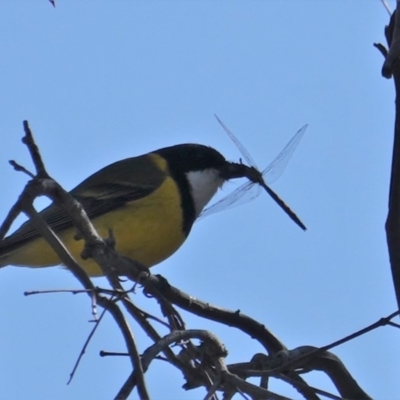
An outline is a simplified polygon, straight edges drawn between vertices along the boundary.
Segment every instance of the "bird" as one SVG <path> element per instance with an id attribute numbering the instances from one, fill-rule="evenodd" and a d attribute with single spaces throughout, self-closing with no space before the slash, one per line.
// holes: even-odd
<path id="1" fill-rule="evenodd" d="M 176 145 L 159 149 L 146 154 L 118 161 L 103 168 L 86 179 L 70 192 L 73 197 L 80 202 L 100 236 L 107 237 L 111 231 L 116 241 L 116 249 L 122 256 L 127 257 L 148 268 L 158 264 L 173 254 L 186 240 L 197 218 L 218 190 L 228 180 L 246 177 L 251 181 L 262 186 L 297 224 L 305 231 L 305 226 L 284 202 L 266 185 L 260 172 L 254 168 L 241 163 L 229 162 L 221 153 L 209 146 L 188 143 Z M 0 242 L 0 267 L 8 266 L 45 267 L 60 265 L 61 262 L 56 253 L 28 220 L 20 228 Z M 52 230 L 56 233 L 75 259 L 79 260 L 83 247 L 82 241 L 77 240 L 76 230 L 66 212 L 52 204 L 39 213 Z M 87 274 L 94 277 L 103 275 L 102 270 L 92 259 L 80 260 L 80 264 Z"/>

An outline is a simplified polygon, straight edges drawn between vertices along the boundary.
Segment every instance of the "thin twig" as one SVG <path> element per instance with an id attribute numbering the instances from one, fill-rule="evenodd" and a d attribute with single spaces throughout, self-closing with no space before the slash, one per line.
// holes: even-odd
<path id="1" fill-rule="evenodd" d="M 379 43 L 373 43 L 373 46 L 377 48 L 383 56 L 385 58 L 386 58 L 388 54 L 388 50 L 387 49 L 383 44 Z"/>
<path id="2" fill-rule="evenodd" d="M 25 135 L 22 139 L 22 141 L 27 147 L 29 151 L 37 173 L 36 177 L 40 179 L 51 179 L 47 172 L 41 156 L 38 148 L 34 140 L 32 132 L 29 126 L 28 121 L 24 120 L 23 125 Z"/>
<path id="3" fill-rule="evenodd" d="M 228 385 L 235 388 L 240 391 L 249 395 L 253 398 L 259 399 L 263 399 L 265 398 L 273 400 L 291 400 L 286 397 L 276 394 L 270 391 L 260 387 L 254 385 L 235 375 L 230 372 L 221 358 L 216 360 L 216 367 L 220 370 L 223 382 Z"/>
<path id="4" fill-rule="evenodd" d="M 67 383 L 68 386 L 71 382 L 73 378 L 81 360 L 85 352 L 90 341 L 98 327 L 108 308 L 104 308 L 100 316 L 95 323 L 95 324 L 92 330 L 88 336 L 83 346 L 76 362 L 71 373 L 70 372 L 70 377 Z"/>
<path id="5" fill-rule="evenodd" d="M 78 294 L 91 292 L 91 290 L 89 289 L 52 289 L 50 290 L 40 290 L 26 291 L 24 292 L 24 296 L 28 296 L 42 294 L 48 294 L 63 293 Z"/>
<path id="6" fill-rule="evenodd" d="M 389 5 L 386 0 L 381 0 L 382 3 L 387 12 L 388 12 L 389 16 L 392 14 L 392 11 Z"/>
<path id="7" fill-rule="evenodd" d="M 35 179 L 35 175 L 29 171 L 24 167 L 19 164 L 15 161 L 14 160 L 10 160 L 9 163 L 14 169 L 14 170 L 18 172 L 22 172 L 29 176 L 30 178 Z"/>
<path id="8" fill-rule="evenodd" d="M 308 388 L 306 389 L 310 389 L 317 394 L 322 395 L 328 398 L 335 400 L 343 400 L 341 399 L 343 398 L 338 396 L 322 390 L 308 385 L 304 386 Z M 282 380 L 293 385 L 294 386 L 301 386 L 304 384 L 297 381 L 295 381 L 284 374 L 278 374 L 277 377 Z"/>
<path id="9" fill-rule="evenodd" d="M 161 338 L 161 337 L 154 328 L 147 320 L 148 317 L 127 298 L 123 298 L 122 301 L 127 311 L 136 321 L 152 340 L 156 344 Z M 192 381 L 202 381 L 202 376 L 190 363 L 182 361 L 181 359 L 177 357 L 169 347 L 165 347 L 163 352 L 168 361 L 182 372 L 186 379 Z M 126 380 L 124 387 L 121 391 L 128 394 L 132 391 L 136 384 L 136 379 L 134 373 Z"/>
<path id="10" fill-rule="evenodd" d="M 165 336 L 158 342 L 146 349 L 142 356 L 142 360 L 143 368 L 147 370 L 151 362 L 164 348 L 169 346 L 174 343 L 177 343 L 181 341 L 195 338 L 200 340 L 213 342 L 215 349 L 215 353 L 222 357 L 227 355 L 226 349 L 215 335 L 208 331 L 204 330 L 193 330 L 176 331 L 169 334 Z"/>
<path id="11" fill-rule="evenodd" d="M 319 354 L 322 354 L 331 349 L 337 346 L 347 342 L 378 328 L 389 324 L 390 320 L 400 314 L 400 312 L 396 311 L 388 316 L 380 319 L 374 323 L 351 334 L 339 340 L 333 342 L 329 344 L 311 351 L 289 360 L 288 362 L 274 369 L 273 372 L 280 372 L 290 367 L 300 367 L 309 359 Z"/>
<path id="12" fill-rule="evenodd" d="M 205 395 L 204 400 L 217 400 L 218 398 L 216 395 L 216 393 L 221 383 L 221 380 L 219 376 L 219 379 L 215 380 L 215 381 L 210 387 L 207 392 L 206 397 Z"/>

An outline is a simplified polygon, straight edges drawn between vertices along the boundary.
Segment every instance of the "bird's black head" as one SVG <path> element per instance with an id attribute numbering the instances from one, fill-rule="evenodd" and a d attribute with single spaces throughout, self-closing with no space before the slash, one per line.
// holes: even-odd
<path id="1" fill-rule="evenodd" d="M 181 199 L 181 205 L 184 216 L 183 230 L 187 236 L 193 223 L 204 207 L 221 186 L 225 180 L 220 173 L 228 163 L 222 155 L 213 148 L 197 144 L 181 144 L 153 151 L 167 161 L 169 172 L 177 184 L 180 191 Z"/>
<path id="2" fill-rule="evenodd" d="M 200 171 L 213 168 L 219 170 L 227 163 L 224 157 L 216 150 L 210 147 L 198 144 L 181 144 L 174 146 L 163 148 L 154 152 L 154 153 L 158 154 L 167 160 L 171 171 L 176 172 L 181 172 Z"/>

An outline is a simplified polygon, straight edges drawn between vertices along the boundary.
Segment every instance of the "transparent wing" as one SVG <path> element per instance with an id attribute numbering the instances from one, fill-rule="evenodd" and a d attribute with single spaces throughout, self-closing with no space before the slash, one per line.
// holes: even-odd
<path id="1" fill-rule="evenodd" d="M 204 209 L 199 216 L 198 219 L 202 219 L 205 217 L 223 210 L 229 209 L 246 203 L 254 199 L 260 195 L 263 189 L 258 185 L 248 181 L 237 188 L 231 193 L 222 199 Z M 279 178 L 283 172 L 304 134 L 308 125 L 304 125 L 292 138 L 284 148 L 267 168 L 262 172 L 264 180 L 267 184 L 271 184 Z M 225 126 L 220 122 L 223 127 Z"/>
<path id="2" fill-rule="evenodd" d="M 214 115 L 215 117 L 224 130 L 239 150 L 243 157 L 245 159 L 249 166 L 252 166 L 258 169 L 253 158 L 247 150 L 242 144 L 236 137 L 226 126 L 219 118 L 215 113 Z"/>
<path id="3" fill-rule="evenodd" d="M 262 173 L 264 180 L 268 185 L 276 181 L 282 174 L 293 154 L 301 140 L 309 124 L 306 124 L 296 133 L 284 148 L 268 167 L 264 169 Z"/>
<path id="4" fill-rule="evenodd" d="M 202 211 L 197 219 L 198 220 L 215 213 L 228 209 L 233 208 L 246 203 L 254 199 L 260 195 L 262 190 L 261 186 L 257 185 L 250 181 L 248 181 L 237 188 L 232 192 L 220 200 L 206 208 Z"/>

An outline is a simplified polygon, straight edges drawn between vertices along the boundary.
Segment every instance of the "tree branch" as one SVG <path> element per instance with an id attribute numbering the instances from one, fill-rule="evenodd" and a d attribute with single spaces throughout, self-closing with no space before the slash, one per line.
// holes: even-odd
<path id="1" fill-rule="evenodd" d="M 385 29 L 385 33 L 389 48 L 389 52 L 383 67 L 382 73 L 385 77 L 389 77 L 393 75 L 396 93 L 396 111 L 394 137 L 389 198 L 389 209 L 385 227 L 392 275 L 397 302 L 398 309 L 400 309 L 400 245 L 400 211 L 400 101 L 399 97 L 400 89 L 400 66 L 398 61 L 400 56 L 400 14 L 396 10 L 391 16 L 389 25 Z"/>

